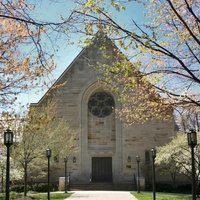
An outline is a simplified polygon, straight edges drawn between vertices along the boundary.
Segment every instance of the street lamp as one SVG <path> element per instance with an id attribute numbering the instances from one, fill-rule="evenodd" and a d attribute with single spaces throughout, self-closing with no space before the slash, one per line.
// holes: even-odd
<path id="1" fill-rule="evenodd" d="M 156 191 L 155 176 L 155 163 L 156 153 L 156 149 L 154 148 L 151 149 L 152 155 L 152 183 L 153 189 L 152 187 L 153 191 L 153 200 L 156 200 Z"/>
<path id="2" fill-rule="evenodd" d="M 4 199 L 9 200 L 9 192 L 10 176 L 10 147 L 13 143 L 13 132 L 9 129 L 7 129 L 4 133 L 4 144 L 7 148 L 7 156 L 6 171 L 6 198 Z"/>
<path id="3" fill-rule="evenodd" d="M 48 200 L 50 200 L 50 164 L 51 150 L 49 147 L 47 150 L 46 148 L 46 156 L 48 160 Z"/>
<path id="4" fill-rule="evenodd" d="M 187 136 L 188 144 L 191 148 L 191 158 L 192 164 L 191 162 L 192 166 L 192 200 L 196 200 L 196 189 L 195 174 L 195 163 L 194 152 L 194 148 L 197 144 L 197 134 L 195 130 L 191 129 L 191 131 L 190 129 L 188 133 L 187 131 Z"/>
<path id="5" fill-rule="evenodd" d="M 68 157 L 66 157 L 64 158 L 65 166 L 65 193 L 67 193 L 67 167 Z"/>
<path id="6" fill-rule="evenodd" d="M 139 180 L 140 175 L 139 166 L 140 160 L 140 156 L 138 155 L 136 156 L 137 166 L 137 177 L 138 175 L 137 180 L 137 192 L 140 193 L 140 178 Z"/>

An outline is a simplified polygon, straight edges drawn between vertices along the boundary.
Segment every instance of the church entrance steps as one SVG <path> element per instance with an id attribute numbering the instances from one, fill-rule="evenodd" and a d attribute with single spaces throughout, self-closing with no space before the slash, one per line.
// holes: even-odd
<path id="1" fill-rule="evenodd" d="M 107 182 L 105 183 L 97 183 L 81 184 L 72 184 L 69 186 L 69 190 L 75 191 L 78 190 L 105 190 L 109 191 L 107 190 L 114 191 L 132 191 L 136 189 L 136 186 L 134 184 L 130 183 L 120 183 L 116 184 L 112 183 L 107 183 Z"/>

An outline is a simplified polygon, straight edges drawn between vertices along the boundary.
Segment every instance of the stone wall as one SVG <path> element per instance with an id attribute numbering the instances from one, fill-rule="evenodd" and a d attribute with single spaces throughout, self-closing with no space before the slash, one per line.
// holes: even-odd
<path id="1" fill-rule="evenodd" d="M 53 99 L 57 107 L 57 116 L 65 119 L 70 125 L 73 128 L 78 132 L 78 144 L 77 142 L 78 151 L 73 153 L 68 164 L 68 173 L 70 171 L 71 181 L 75 183 L 88 183 L 91 177 L 92 169 L 91 163 L 92 157 L 112 157 L 112 162 L 113 182 L 133 182 L 136 174 L 136 155 L 140 155 L 141 159 L 141 164 L 145 165 L 145 152 L 156 146 L 162 145 L 169 141 L 170 137 L 174 135 L 174 122 L 151 121 L 143 124 L 136 124 L 127 127 L 123 125 L 121 121 L 117 119 L 114 112 L 110 115 L 104 118 L 99 118 L 92 115 L 88 110 L 88 99 L 97 91 L 105 91 L 111 94 L 114 99 L 116 108 L 120 108 L 120 104 L 117 100 L 117 96 L 111 93 L 98 79 L 98 72 L 95 70 L 96 62 L 104 61 L 97 44 L 82 51 L 75 60 L 61 76 L 53 86 L 65 83 L 65 84 L 54 91 Z M 52 177 L 56 181 L 63 176 L 64 169 L 64 165 L 63 161 L 59 161 Z M 39 103 L 41 103 L 49 96 L 44 96 Z M 73 157 L 76 157 L 76 162 L 73 162 Z M 141 173 L 144 178 L 144 173 L 141 169 Z"/>

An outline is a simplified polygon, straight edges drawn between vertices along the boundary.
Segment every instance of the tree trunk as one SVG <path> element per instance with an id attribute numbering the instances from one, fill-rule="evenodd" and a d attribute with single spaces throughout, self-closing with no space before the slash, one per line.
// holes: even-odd
<path id="1" fill-rule="evenodd" d="M 174 173 L 171 173 L 172 181 L 174 191 L 175 190 L 176 190 L 177 185 L 176 184 L 176 172 L 172 172 Z"/>
<path id="2" fill-rule="evenodd" d="M 199 121 L 199 116 L 197 112 L 195 118 L 196 116 L 196 118 L 197 131 L 199 131 L 200 130 Z"/>
<path id="3" fill-rule="evenodd" d="M 27 196 L 27 164 L 25 161 L 24 170 L 24 196 Z"/>
<path id="4" fill-rule="evenodd" d="M 196 181 L 196 187 L 197 185 L 196 190 L 196 194 L 199 199 L 199 183 L 200 182 Z"/>
<path id="5" fill-rule="evenodd" d="M 1 181 L 2 189 L 1 187 L 1 192 L 4 192 L 4 169 L 2 169 L 2 174 Z"/>

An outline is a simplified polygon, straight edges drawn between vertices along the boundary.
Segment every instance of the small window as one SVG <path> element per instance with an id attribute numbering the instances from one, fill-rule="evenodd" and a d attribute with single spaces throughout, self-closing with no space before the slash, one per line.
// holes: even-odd
<path id="1" fill-rule="evenodd" d="M 59 155 L 55 155 L 57 156 L 54 156 L 54 161 L 55 163 L 59 163 Z"/>
<path id="2" fill-rule="evenodd" d="M 150 152 L 151 151 L 147 150 L 145 152 L 145 163 L 148 164 L 150 163 Z"/>

